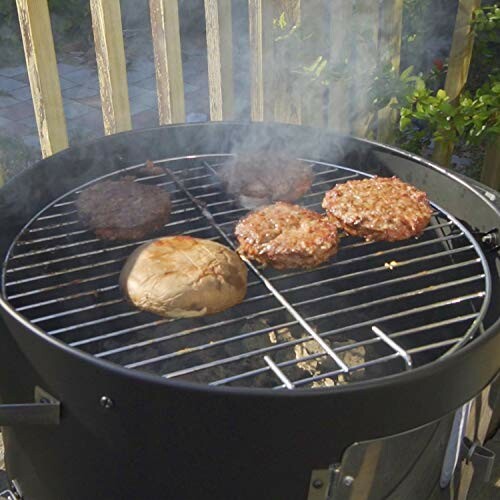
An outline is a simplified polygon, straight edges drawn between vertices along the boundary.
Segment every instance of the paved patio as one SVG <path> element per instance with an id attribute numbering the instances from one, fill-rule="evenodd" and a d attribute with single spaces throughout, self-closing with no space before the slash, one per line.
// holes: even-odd
<path id="1" fill-rule="evenodd" d="M 104 135 L 97 72 L 89 63 L 81 62 L 77 59 L 74 63 L 58 63 L 61 88 L 70 144 L 74 144 Z M 0 68 L 0 135 L 20 139 L 29 147 L 39 150 L 39 144 L 28 78 L 25 65 L 20 64 L 16 66 Z M 158 125 L 156 83 L 152 58 L 143 57 L 129 62 L 127 69 L 127 76 L 133 128 L 141 128 Z M 206 53 L 203 40 L 192 39 L 182 50 L 187 122 L 208 120 L 208 87 Z"/>

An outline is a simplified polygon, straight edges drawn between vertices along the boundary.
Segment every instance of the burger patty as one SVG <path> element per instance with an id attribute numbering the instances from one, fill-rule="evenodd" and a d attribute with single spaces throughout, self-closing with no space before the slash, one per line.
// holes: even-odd
<path id="1" fill-rule="evenodd" d="M 426 193 L 406 183 L 395 177 L 389 178 L 374 177 L 370 179 L 349 181 L 338 185 L 326 193 L 322 205 L 327 212 L 330 219 L 347 233 L 353 236 L 359 236 L 368 241 L 399 241 L 420 235 L 429 222 L 432 211 Z"/>
<path id="2" fill-rule="evenodd" d="M 327 218 L 317 213 L 289 203 L 279 202 L 254 211 L 238 222 L 235 231 L 239 244 L 238 252 L 247 257 L 264 265 L 269 265 L 277 269 L 312 268 L 326 261 L 337 252 L 338 240 L 337 227 Z"/>
<path id="3" fill-rule="evenodd" d="M 126 180 L 106 180 L 91 186 L 81 192 L 76 202 L 77 209 L 80 217 L 95 233 L 97 237 L 106 240 L 133 240 L 142 239 L 163 227 L 168 220 L 171 209 L 171 204 L 169 194 L 159 187 Z"/>
<path id="4" fill-rule="evenodd" d="M 240 204 L 248 208 L 252 208 L 268 204 L 274 201 L 295 201 L 309 191 L 314 177 L 311 166 L 305 163 L 278 153 L 274 154 L 266 153 L 256 153 L 239 156 L 219 170 L 219 177 L 225 186 L 226 191 L 238 197 Z"/>

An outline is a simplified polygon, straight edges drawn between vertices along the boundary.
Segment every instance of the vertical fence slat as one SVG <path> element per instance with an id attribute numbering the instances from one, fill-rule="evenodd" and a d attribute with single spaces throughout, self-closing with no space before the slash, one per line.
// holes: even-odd
<path id="1" fill-rule="evenodd" d="M 354 17 L 354 21 L 356 25 L 357 38 L 354 42 L 356 55 L 353 71 L 353 82 L 351 96 L 352 122 L 352 129 L 354 134 L 360 137 L 366 137 L 370 129 L 373 122 L 374 114 L 371 110 L 371 104 L 369 101 L 369 90 L 371 82 L 371 76 L 377 64 L 378 46 L 379 22 L 379 0 L 358 0 L 356 4 L 356 9 Z"/>
<path id="2" fill-rule="evenodd" d="M 352 25 L 352 2 L 347 2 L 344 0 L 332 0 L 330 13 L 331 21 L 331 35 L 330 64 L 337 76 L 333 76 L 330 86 L 329 93 L 329 104 L 328 121 L 329 127 L 342 134 L 350 134 L 351 130 L 350 123 L 350 103 L 348 98 L 350 86 L 348 68 L 351 66 L 345 63 L 350 54 Z"/>
<path id="3" fill-rule="evenodd" d="M 291 56 L 286 54 L 286 47 L 280 47 L 275 44 L 274 54 L 276 59 L 276 63 L 273 69 L 274 75 L 273 95 L 274 111 L 274 117 L 276 121 L 285 123 L 300 124 L 302 120 L 301 111 L 301 98 L 300 94 L 295 87 L 294 80 L 297 78 L 287 70 L 288 64 L 296 62 L 286 59 Z M 273 4 L 273 17 L 277 19 L 284 12 L 287 24 L 291 29 L 293 26 L 300 25 L 301 19 L 301 0 L 276 0 L 272 2 Z M 301 54 L 291 54 L 298 60 L 300 60 Z"/>
<path id="4" fill-rule="evenodd" d="M 273 34 L 273 16 L 272 3 L 267 0 L 249 0 L 249 34 L 251 57 L 251 119 L 254 121 L 272 121 L 272 113 L 270 95 L 272 84 Z"/>
<path id="5" fill-rule="evenodd" d="M 218 121 L 233 118 L 234 94 L 232 51 L 232 31 L 231 0 L 205 0 L 206 33 L 207 41 L 208 75 L 209 82 L 210 116 L 211 120 Z"/>
<path id="6" fill-rule="evenodd" d="M 178 7 L 178 0 L 149 0 L 150 11 L 157 86 L 159 117 L 160 124 L 164 124 L 184 122 L 185 118 L 184 95 L 182 65 Z"/>
<path id="7" fill-rule="evenodd" d="M 120 8 L 119 0 L 90 0 L 91 11 L 100 89 L 105 134 L 107 135 L 131 129 L 131 121 L 127 81 L 126 66 Z"/>
<path id="8" fill-rule="evenodd" d="M 448 69 L 444 89 L 452 102 L 458 98 L 466 84 L 473 50 L 474 36 L 471 25 L 473 13 L 481 4 L 481 0 L 459 0 L 457 13 L 450 52 L 448 65 Z M 441 165 L 448 167 L 451 161 L 454 148 L 454 144 L 450 142 L 436 142 L 433 154 L 433 161 Z"/>
<path id="9" fill-rule="evenodd" d="M 381 6 L 381 14 L 379 48 L 379 60 L 383 62 L 387 62 L 391 64 L 396 74 L 399 74 L 400 66 L 400 59 L 402 32 L 403 10 L 403 0 L 383 0 Z M 390 106 L 396 101 L 392 99 L 387 107 L 378 112 L 377 127 L 377 140 L 384 143 L 391 143 L 393 140 L 398 113 Z"/>
<path id="10" fill-rule="evenodd" d="M 486 146 L 484 162 L 481 174 L 481 181 L 487 185 L 500 192 L 500 137 L 497 135 L 496 140 Z"/>
<path id="11" fill-rule="evenodd" d="M 327 8 L 325 1 L 321 0 L 317 0 L 314 2 L 302 2 L 301 7 L 301 24 L 305 37 L 310 37 L 304 42 L 303 59 L 304 64 L 308 66 L 317 60 L 318 57 L 324 57 L 326 63 L 328 44 L 327 36 L 323 36 L 328 28 L 326 20 Z M 325 86 L 320 82 L 324 77 L 324 73 L 315 79 L 311 79 L 301 91 L 301 108 L 302 124 L 319 127 L 325 126 L 325 114 L 326 108 L 325 103 Z"/>
<path id="12" fill-rule="evenodd" d="M 448 70 L 445 83 L 445 90 L 452 101 L 459 96 L 465 85 L 467 80 L 473 48 L 474 37 L 471 25 L 473 11 L 480 7 L 481 0 L 459 0 L 457 15 L 453 35 L 448 65 Z"/>
<path id="13" fill-rule="evenodd" d="M 46 157 L 68 147 L 68 141 L 59 79 L 47 1 L 48 0 L 16 0 L 17 6 L 33 103 L 40 141 L 42 156 Z"/>

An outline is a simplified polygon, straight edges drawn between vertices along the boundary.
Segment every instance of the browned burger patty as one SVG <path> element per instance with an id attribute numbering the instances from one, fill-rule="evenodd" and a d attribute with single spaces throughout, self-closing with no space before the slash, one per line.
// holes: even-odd
<path id="1" fill-rule="evenodd" d="M 312 268 L 326 261 L 337 252 L 338 238 L 336 226 L 324 216 L 296 205 L 282 202 L 278 202 L 272 205 L 261 208 L 249 214 L 237 224 L 235 231 L 239 244 L 238 252 L 243 255 L 262 264 L 271 266 L 277 269 L 306 268 Z"/>
<path id="2" fill-rule="evenodd" d="M 91 186 L 81 192 L 76 202 L 77 209 L 81 218 L 95 233 L 97 237 L 106 240 L 133 240 L 142 239 L 163 227 L 167 221 L 171 210 L 170 195 L 160 187 L 143 184 L 129 180 L 120 180 L 114 181 L 106 180 Z"/>
<path id="3" fill-rule="evenodd" d="M 236 196 L 239 200 L 240 204 L 248 208 L 252 208 L 268 204 L 274 201 L 295 201 L 310 190 L 314 176 L 310 165 L 282 154 L 257 153 L 238 156 L 219 171 L 219 176 L 225 187 L 226 191 Z"/>
<path id="4" fill-rule="evenodd" d="M 432 210 L 425 193 L 395 177 L 389 178 L 374 177 L 370 179 L 350 181 L 336 186 L 326 193 L 322 204 L 332 221 L 350 235 L 363 237 L 368 241 L 397 241 L 420 235 L 429 222 Z"/>

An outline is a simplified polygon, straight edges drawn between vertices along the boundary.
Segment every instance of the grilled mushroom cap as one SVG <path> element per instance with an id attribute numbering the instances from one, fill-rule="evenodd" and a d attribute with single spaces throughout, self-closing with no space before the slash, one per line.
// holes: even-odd
<path id="1" fill-rule="evenodd" d="M 127 298 L 140 309 L 168 317 L 193 317 L 220 312 L 241 302 L 246 294 L 247 278 L 247 269 L 237 254 L 226 247 L 213 241 L 193 238 L 188 236 L 173 236 L 158 239 L 139 247 L 130 255 L 120 275 L 120 284 Z"/>

